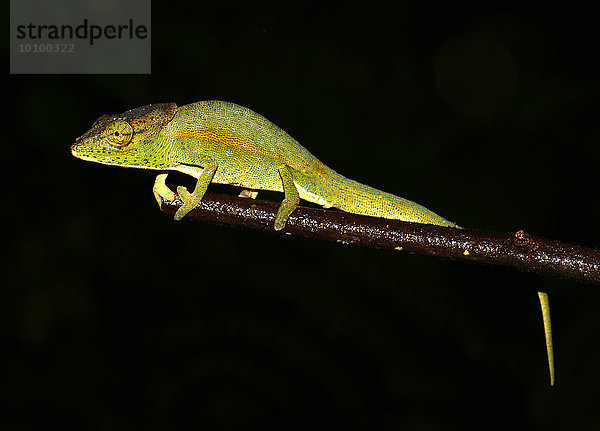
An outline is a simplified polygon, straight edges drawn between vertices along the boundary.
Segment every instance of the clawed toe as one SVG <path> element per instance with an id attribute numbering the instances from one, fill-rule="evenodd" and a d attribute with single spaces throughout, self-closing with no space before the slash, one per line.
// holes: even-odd
<path id="1" fill-rule="evenodd" d="M 178 193 L 180 199 L 185 203 L 190 201 L 191 195 L 185 186 L 178 186 L 177 189 L 177 195 Z"/>

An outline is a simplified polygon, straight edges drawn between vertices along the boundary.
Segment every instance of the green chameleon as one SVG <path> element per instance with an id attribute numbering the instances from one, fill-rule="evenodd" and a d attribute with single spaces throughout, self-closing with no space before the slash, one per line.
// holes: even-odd
<path id="1" fill-rule="evenodd" d="M 288 134 L 259 114 L 235 104 L 221 101 L 203 101 L 179 107 L 173 103 L 148 105 L 119 114 L 101 116 L 88 132 L 76 140 L 71 149 L 74 156 L 99 163 L 165 171 L 172 170 L 191 175 L 198 180 L 192 194 L 183 187 L 178 187 L 177 192 L 183 203 L 174 216 L 178 221 L 199 204 L 210 182 L 235 185 L 250 189 L 284 192 L 284 198 L 275 220 L 274 230 L 282 230 L 288 218 L 298 205 L 300 198 L 326 207 L 335 207 L 348 212 L 384 218 L 455 227 L 455 224 L 411 201 L 378 190 L 346 178 L 326 166 Z M 157 201 L 161 205 L 161 198 L 172 201 L 175 195 L 165 184 L 167 173 L 157 175 L 153 190 Z"/>
<path id="2" fill-rule="evenodd" d="M 375 217 L 458 228 L 456 224 L 414 202 L 376 189 L 344 177 L 325 165 L 283 130 L 252 110 L 232 103 L 220 101 L 201 101 L 180 107 L 173 103 L 154 104 L 130 110 L 118 115 L 104 115 L 95 122 L 90 130 L 76 140 L 71 149 L 73 155 L 81 159 L 105 164 L 162 171 L 156 176 L 153 191 L 160 207 L 163 199 L 173 201 L 176 195 L 166 184 L 167 171 L 178 171 L 198 179 L 192 194 L 183 186 L 177 187 L 177 194 L 183 203 L 173 217 L 179 221 L 199 204 L 211 182 L 240 186 L 246 189 L 279 191 L 285 194 L 277 213 L 273 229 L 278 231 L 283 229 L 290 215 L 299 204 L 300 198 L 327 208 L 334 207 L 348 212 Z M 542 303 L 542 308 L 549 321 L 549 308 Z"/>

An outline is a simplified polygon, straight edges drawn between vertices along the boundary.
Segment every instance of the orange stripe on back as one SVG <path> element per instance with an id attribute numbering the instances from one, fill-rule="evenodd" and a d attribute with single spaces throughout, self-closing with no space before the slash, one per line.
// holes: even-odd
<path id="1" fill-rule="evenodd" d="M 220 145 L 231 148 L 246 151 L 251 155 L 267 157 L 281 160 L 279 155 L 258 146 L 251 142 L 232 135 L 224 131 L 206 130 L 186 131 L 188 130 L 178 130 L 171 134 L 179 138 L 186 139 L 184 138 L 199 139 L 206 143 Z"/>
<path id="2" fill-rule="evenodd" d="M 210 130 L 186 131 L 180 130 L 173 133 L 179 138 L 184 138 L 200 139 L 206 142 L 223 145 L 223 146 L 237 148 L 249 151 L 259 152 L 256 146 L 252 143 L 231 135 L 225 132 Z"/>
<path id="3" fill-rule="evenodd" d="M 198 132 L 198 138 L 211 142 L 221 144 L 226 146 L 235 147 L 243 149 L 256 150 L 255 146 L 251 143 L 243 140 L 239 138 L 223 132 L 214 131 L 208 130 Z"/>

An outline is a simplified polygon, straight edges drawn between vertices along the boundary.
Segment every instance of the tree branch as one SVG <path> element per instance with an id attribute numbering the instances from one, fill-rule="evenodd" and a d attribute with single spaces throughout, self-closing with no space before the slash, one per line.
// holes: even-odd
<path id="1" fill-rule="evenodd" d="M 590 282 L 600 283 L 600 250 L 557 242 L 532 236 L 523 230 L 510 234 L 499 234 L 413 223 L 363 216 L 344 212 L 304 207 L 298 207 L 291 215 L 282 233 L 299 237 L 332 241 L 371 248 L 393 250 L 416 254 L 436 256 L 451 259 L 517 268 L 523 271 L 553 275 Z M 198 207 L 185 216 L 185 220 L 201 221 L 210 223 L 258 230 L 274 234 L 274 222 L 279 204 L 274 202 L 235 197 L 223 194 L 207 193 Z M 178 198 L 174 202 L 163 201 L 162 211 L 172 215 L 182 205 Z"/>

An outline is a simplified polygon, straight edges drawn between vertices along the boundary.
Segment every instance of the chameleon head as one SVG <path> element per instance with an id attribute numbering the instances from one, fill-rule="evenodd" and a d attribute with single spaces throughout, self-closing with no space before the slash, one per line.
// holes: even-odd
<path id="1" fill-rule="evenodd" d="M 156 146 L 151 145 L 154 139 L 165 125 L 171 121 L 178 109 L 175 103 L 165 103 L 149 105 L 131 110 L 118 115 L 105 115 L 99 118 L 85 134 L 76 139 L 75 143 L 71 145 L 71 151 L 74 156 L 81 159 L 109 165 L 123 165 L 131 167 L 150 168 L 161 168 L 165 161 L 156 153 Z"/>

